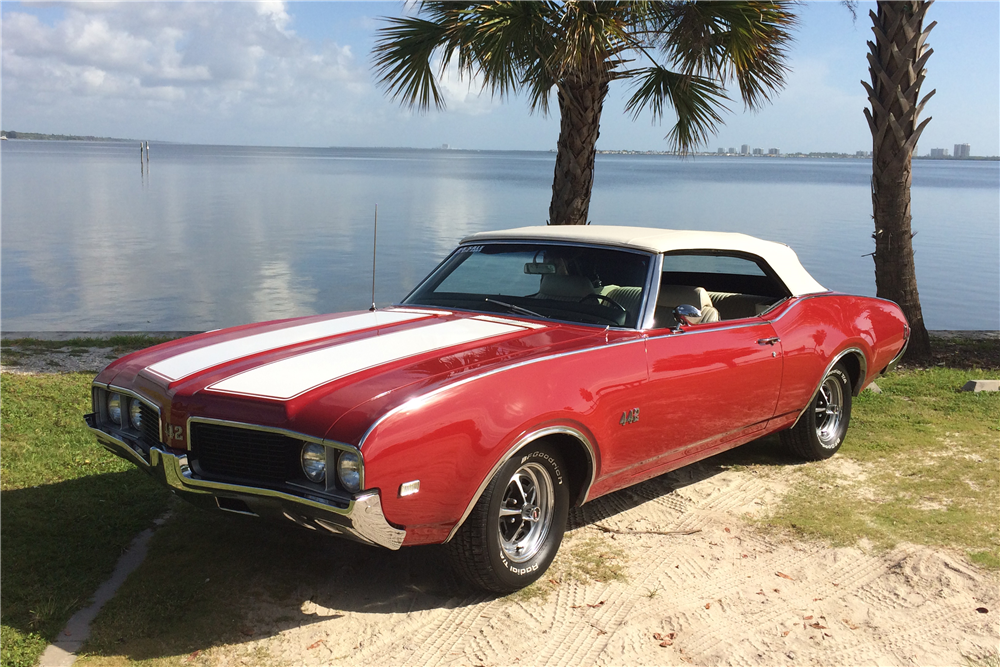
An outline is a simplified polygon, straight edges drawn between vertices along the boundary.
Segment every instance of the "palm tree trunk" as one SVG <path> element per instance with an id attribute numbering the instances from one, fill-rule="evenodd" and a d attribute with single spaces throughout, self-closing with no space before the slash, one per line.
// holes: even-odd
<path id="1" fill-rule="evenodd" d="M 561 115 L 561 120 L 548 224 L 553 225 L 587 225 L 592 191 L 596 148 L 603 105 L 610 84 L 597 67 L 588 72 L 565 77 L 558 85 L 558 98 Z"/>
<path id="2" fill-rule="evenodd" d="M 871 85 L 864 82 L 872 109 L 865 111 L 873 137 L 873 171 L 871 186 L 873 207 L 875 251 L 874 256 L 877 295 L 898 303 L 909 321 L 911 333 L 907 356 L 911 358 L 928 358 L 931 350 L 919 300 L 912 243 L 910 195 L 912 172 L 911 158 L 918 139 L 930 118 L 917 122 L 918 115 L 935 90 L 918 102 L 920 87 L 927 73 L 923 68 L 932 51 L 924 43 L 935 22 L 923 30 L 923 18 L 931 2 L 922 0 L 878 1 L 876 13 L 870 11 L 876 42 L 868 42 Z"/>

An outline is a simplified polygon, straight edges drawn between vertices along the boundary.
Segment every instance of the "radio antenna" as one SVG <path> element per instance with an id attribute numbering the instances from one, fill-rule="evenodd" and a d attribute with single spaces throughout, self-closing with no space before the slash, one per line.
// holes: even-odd
<path id="1" fill-rule="evenodd" d="M 375 298 L 375 280 L 377 241 L 377 228 L 378 206 L 376 202 L 375 207 L 374 225 L 373 240 L 373 257 L 372 280 L 372 304 L 369 310 L 372 311 L 376 311 Z"/>

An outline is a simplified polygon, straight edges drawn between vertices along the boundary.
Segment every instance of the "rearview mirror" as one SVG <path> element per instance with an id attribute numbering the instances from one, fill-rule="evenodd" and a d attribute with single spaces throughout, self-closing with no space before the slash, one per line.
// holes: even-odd
<path id="1" fill-rule="evenodd" d="M 533 262 L 524 264 L 524 274 L 539 275 L 556 274 L 556 268 L 555 264 L 547 263 L 535 263 Z"/>

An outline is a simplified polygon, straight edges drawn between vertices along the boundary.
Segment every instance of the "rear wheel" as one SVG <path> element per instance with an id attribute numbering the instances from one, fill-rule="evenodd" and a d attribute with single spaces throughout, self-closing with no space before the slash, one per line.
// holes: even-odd
<path id="1" fill-rule="evenodd" d="M 829 371 L 812 402 L 794 426 L 780 434 L 783 445 L 793 454 L 808 460 L 821 460 L 831 457 L 840 447 L 846 434 L 850 419 L 852 400 L 851 382 L 845 367 L 838 363 Z"/>
<path id="2" fill-rule="evenodd" d="M 564 533 L 569 502 L 568 483 L 562 458 L 554 447 L 539 444 L 530 446 L 508 460 L 493 477 L 467 519 L 447 546 L 457 571 L 472 584 L 492 592 L 507 593 L 523 588 L 536 580 L 546 571 L 558 550 Z"/>

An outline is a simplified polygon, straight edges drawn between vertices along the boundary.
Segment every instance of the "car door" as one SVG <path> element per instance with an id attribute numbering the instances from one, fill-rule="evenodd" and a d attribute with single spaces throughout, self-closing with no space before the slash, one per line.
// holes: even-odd
<path id="1" fill-rule="evenodd" d="M 772 325 L 753 312 L 728 312 L 726 320 L 678 326 L 667 313 L 677 304 L 659 304 L 656 327 L 645 331 L 648 380 L 637 403 L 638 415 L 627 456 L 631 460 L 621 462 L 622 483 L 628 483 L 701 457 L 709 450 L 722 449 L 730 442 L 748 439 L 763 429 L 776 410 L 782 375 L 782 346 Z M 675 292 L 670 285 L 706 283 L 710 288 L 736 290 L 738 285 L 751 286 L 754 292 L 771 292 L 758 297 L 780 299 L 783 285 L 768 285 L 769 273 L 752 259 L 711 255 L 701 257 L 690 255 L 668 262 L 665 257 L 660 294 Z M 705 289 L 690 288 L 706 295 Z M 703 304 L 691 304 L 700 309 Z"/>

